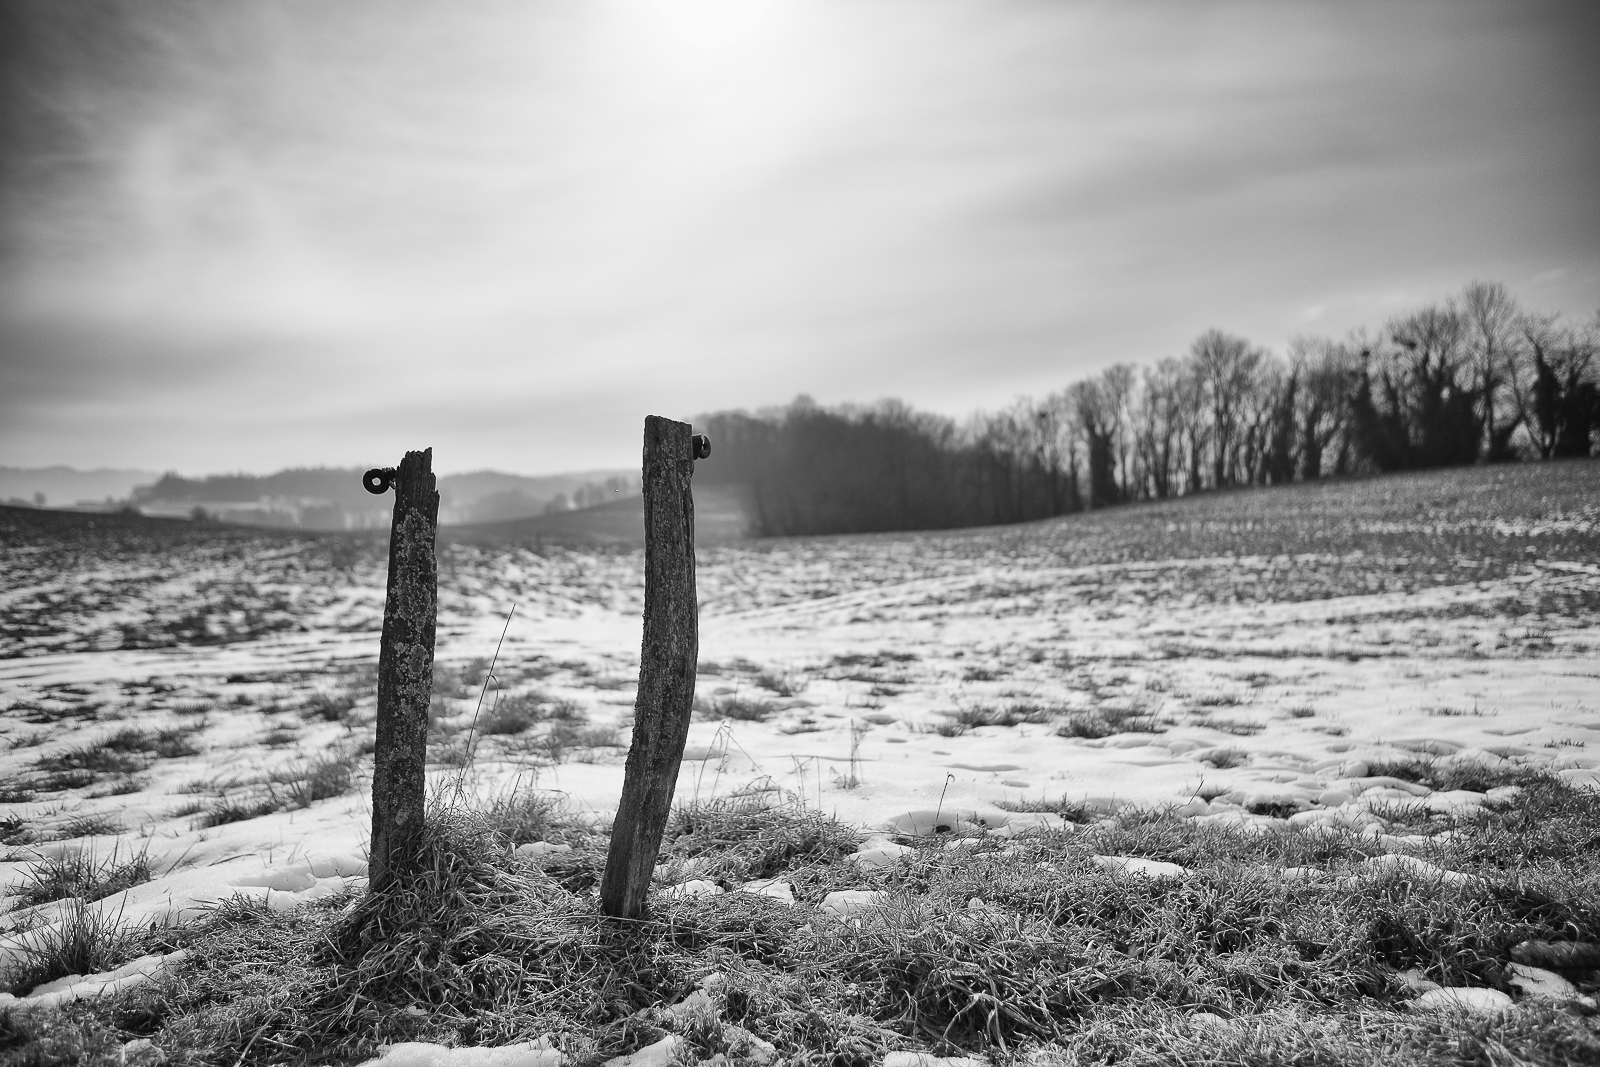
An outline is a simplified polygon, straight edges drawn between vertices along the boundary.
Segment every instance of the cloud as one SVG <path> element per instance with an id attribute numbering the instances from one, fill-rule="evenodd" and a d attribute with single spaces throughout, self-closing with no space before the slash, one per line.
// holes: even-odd
<path id="1" fill-rule="evenodd" d="M 1579 43 L 1598 24 L 1591 8 L 1557 4 L 1007 4 L 946 0 L 705 0 L 442 4 L 68 0 L 11 12 L 21 39 L 0 103 L 0 453 L 17 461 L 106 461 L 263 469 L 363 450 L 393 422 L 439 433 L 440 468 L 600 466 L 632 461 L 636 421 L 651 404 L 679 413 L 778 402 L 804 390 L 825 401 L 896 395 L 954 414 L 1052 388 L 1114 360 L 1159 358 L 1216 324 L 1280 347 L 1316 306 L 1329 333 L 1386 316 L 1385 289 L 1433 297 L 1480 276 L 1530 286 L 1548 309 L 1582 312 L 1599 301 L 1600 220 L 1587 184 L 1600 160 L 1595 77 Z M 530 449 L 524 411 L 563 446 Z"/>

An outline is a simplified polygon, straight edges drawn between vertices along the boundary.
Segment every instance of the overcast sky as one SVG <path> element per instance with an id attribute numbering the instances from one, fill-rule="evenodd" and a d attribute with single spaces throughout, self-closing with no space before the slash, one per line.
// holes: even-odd
<path id="1" fill-rule="evenodd" d="M 636 465 L 643 417 L 785 403 L 802 391 L 825 403 L 894 397 L 955 416 L 1055 390 L 1108 364 L 1178 355 L 1201 330 L 1217 325 L 1281 352 L 1294 333 L 1342 334 L 1482 279 L 1504 281 L 1528 307 L 1585 318 L 1600 306 L 1599 4 L 1429 2 L 1089 3 L 1049 0 L 586 0 L 269 2 L 20 0 L 5 5 L 0 205 L 0 464 L 141 467 L 194 473 L 394 462 L 404 449 L 432 445 L 438 472 L 487 468 L 529 473 Z"/>

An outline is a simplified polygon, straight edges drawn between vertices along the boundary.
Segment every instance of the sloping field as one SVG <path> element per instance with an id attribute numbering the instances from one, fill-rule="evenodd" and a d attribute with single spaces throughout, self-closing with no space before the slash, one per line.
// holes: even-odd
<path id="1" fill-rule="evenodd" d="M 441 540 L 449 542 L 526 547 L 540 550 L 546 546 L 585 547 L 643 547 L 643 498 L 635 496 L 598 506 L 509 521 L 452 526 L 440 529 Z M 745 499 L 737 489 L 725 485 L 699 486 L 694 493 L 697 543 L 702 546 L 743 540 L 751 524 Z"/>
<path id="2" fill-rule="evenodd" d="M 1581 792 L 1600 779 L 1600 463 L 1589 461 L 1447 472 L 1202 496 L 1021 526 L 936 533 L 737 542 L 701 548 L 698 565 L 702 623 L 699 699 L 678 796 L 688 806 L 730 802 L 842 821 L 864 852 L 939 849 L 946 838 L 1005 841 L 1026 832 L 1101 834 L 1162 806 L 1190 833 L 1345 836 L 1334 853 L 1293 845 L 1273 854 L 1333 863 L 1415 853 L 1439 860 L 1450 834 L 1509 795 L 1489 788 L 1530 776 Z M 270 911 L 341 900 L 362 875 L 385 541 L 332 535 L 306 536 L 157 520 L 0 509 L 0 780 L 0 818 L 13 897 L 4 951 L 14 962 L 70 917 L 72 896 L 37 892 L 40 872 L 68 857 L 140 854 L 145 864 L 91 906 L 142 923 L 194 923 L 240 893 Z M 583 844 L 615 806 L 632 715 L 642 604 L 641 551 L 621 544 L 583 548 L 452 542 L 440 547 L 440 645 L 432 742 L 436 778 L 485 797 L 532 790 L 565 813 L 513 843 Z M 821 923 L 827 893 L 878 885 L 836 872 L 793 881 L 794 906 Z M 941 1038 L 878 1013 L 860 1063 L 901 1042 L 938 1051 Z M 956 1030 L 961 1048 L 989 1050 L 1060 1024 L 1049 1008 L 1028 1029 Z M 1137 857 L 1199 861 L 1191 852 L 1135 834 L 1115 846 Z M 770 863 L 709 876 L 718 891 L 784 872 Z M 662 869 L 663 888 L 705 879 L 687 852 Z M 1594 939 L 1592 887 L 1564 915 Z M 589 1035 L 595 1062 L 639 1040 Z M 1488 970 L 1431 974 L 1432 980 L 1484 984 Z M 498 1044 L 525 1030 L 488 1028 Z"/>
<path id="3" fill-rule="evenodd" d="M 1108 789 L 1172 796 L 1192 787 L 1198 765 L 1191 755 L 1130 776 L 1072 768 L 1095 738 L 1052 739 L 1047 766 L 1011 773 L 934 775 L 946 723 L 1028 705 L 1035 724 L 969 732 L 943 761 L 1006 765 L 1067 717 L 1109 709 L 1185 723 L 1211 718 L 1197 738 L 1228 745 L 1362 746 L 1427 731 L 1470 746 L 1512 737 L 1555 743 L 1555 717 L 1578 721 L 1596 713 L 1592 657 L 1600 595 L 1600 464 L 1590 462 L 1473 470 L 1206 496 L 1021 526 L 922 534 L 751 541 L 701 550 L 702 700 L 754 701 L 763 708 L 721 727 L 708 712 L 704 734 L 733 735 L 766 774 L 820 774 L 824 806 L 860 818 L 889 813 L 870 798 L 877 792 L 993 801 L 1009 790 Z M 376 538 L 312 537 L 120 516 L 78 516 L 14 509 L 0 513 L 5 548 L 0 669 L 13 745 L 71 745 L 76 724 L 201 708 L 213 722 L 195 742 L 250 721 L 259 728 L 333 687 L 369 714 L 373 694 L 350 682 L 370 672 L 381 626 L 384 541 Z M 514 603 L 498 676 L 574 702 L 625 745 L 642 607 L 641 551 L 630 548 L 522 548 L 454 543 L 440 546 L 440 665 L 474 695 Z M 854 719 L 857 761 L 929 763 L 927 782 L 864 772 L 865 787 L 830 797 L 828 771 L 848 759 Z M 545 772 L 605 811 L 620 760 L 595 767 L 593 782 L 569 763 Z"/>

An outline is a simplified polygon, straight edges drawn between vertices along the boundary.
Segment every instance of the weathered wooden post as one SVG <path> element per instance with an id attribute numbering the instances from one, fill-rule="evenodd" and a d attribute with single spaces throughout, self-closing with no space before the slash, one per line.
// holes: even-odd
<path id="1" fill-rule="evenodd" d="M 632 919 L 641 917 L 675 789 L 692 710 L 698 651 L 698 633 L 691 482 L 695 459 L 708 457 L 711 445 L 706 435 L 692 435 L 690 425 L 651 415 L 645 419 L 642 482 L 645 529 L 645 601 L 640 673 L 633 731 L 623 787 L 600 890 L 602 910 L 609 917 Z"/>
<path id="2" fill-rule="evenodd" d="M 381 892 L 396 879 L 414 868 L 419 859 L 417 844 L 424 816 L 427 719 L 431 694 L 437 606 L 437 576 L 435 549 L 439 496 L 431 466 L 431 449 L 407 452 L 399 467 L 369 470 L 362 480 L 369 493 L 380 494 L 393 485 L 396 496 L 393 510 L 384 619 L 379 663 L 375 761 L 372 791 L 372 830 L 369 860 L 369 890 Z"/>

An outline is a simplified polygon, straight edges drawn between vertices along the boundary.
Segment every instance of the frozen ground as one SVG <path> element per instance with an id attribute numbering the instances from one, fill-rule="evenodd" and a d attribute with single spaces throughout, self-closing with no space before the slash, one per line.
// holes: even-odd
<path id="1" fill-rule="evenodd" d="M 1435 795 L 1368 775 L 1374 763 L 1422 754 L 1553 765 L 1571 782 L 1594 782 L 1600 742 L 1600 463 L 1578 462 L 1217 495 L 1012 528 L 749 543 L 702 550 L 697 571 L 702 609 L 698 707 L 678 788 L 680 801 L 767 790 L 871 830 L 969 822 L 1001 829 L 1014 809 L 1174 804 L 1201 819 L 1324 822 L 1387 832 L 1374 802 L 1413 797 L 1441 808 L 1477 803 L 1476 794 Z M 0 874 L 8 885 L 46 856 L 144 854 L 157 876 L 104 903 L 129 919 L 188 914 L 239 891 L 286 905 L 332 892 L 364 870 L 374 693 L 384 574 L 382 543 L 108 517 L 51 517 L 7 508 L 0 516 L 0 732 L 0 825 L 9 849 Z M 471 788 L 492 792 L 514 781 L 564 793 L 572 808 L 606 818 L 619 793 L 635 689 L 642 600 L 640 552 L 450 545 L 442 547 L 434 774 L 443 783 L 460 773 L 487 663 L 515 605 L 482 712 L 494 732 L 472 734 Z M 0 916 L 15 948 L 66 905 L 53 901 Z"/>

